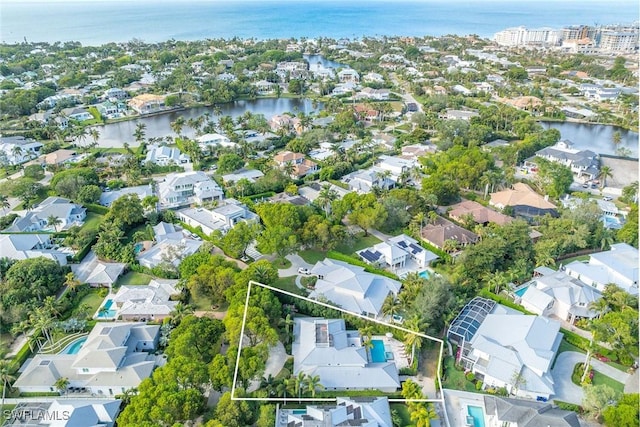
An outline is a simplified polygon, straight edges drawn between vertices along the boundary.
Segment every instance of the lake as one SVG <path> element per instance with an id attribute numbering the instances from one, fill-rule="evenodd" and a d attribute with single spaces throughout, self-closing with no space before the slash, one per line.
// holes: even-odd
<path id="1" fill-rule="evenodd" d="M 326 59 L 324 56 L 320 55 L 304 54 L 303 57 L 313 68 L 318 62 L 325 68 L 332 68 L 336 69 L 341 68 L 348 68 L 348 65 L 340 63 L 330 60 Z"/>
<path id="2" fill-rule="evenodd" d="M 215 122 L 218 118 L 214 115 L 213 107 L 199 107 L 148 117 L 142 117 L 134 120 L 112 123 L 97 127 L 101 135 L 97 142 L 100 147 L 122 147 L 124 142 L 129 142 L 132 146 L 135 145 L 133 135 L 137 123 L 141 122 L 146 125 L 145 134 L 146 138 L 157 138 L 175 134 L 171 128 L 171 123 L 181 116 L 186 120 L 199 117 L 208 112 L 211 116 L 211 120 Z M 254 114 L 262 114 L 269 120 L 272 116 L 288 112 L 294 113 L 301 112 L 308 114 L 319 111 L 320 106 L 313 108 L 313 101 L 309 99 L 279 98 L 264 98 L 252 100 L 242 100 L 220 105 L 223 116 L 237 117 L 248 111 Z M 182 134 L 188 137 L 195 137 L 195 131 L 185 125 Z"/>
<path id="3" fill-rule="evenodd" d="M 575 148 L 586 150 L 587 149 L 600 154 L 616 155 L 616 146 L 612 141 L 614 132 L 619 131 L 621 135 L 621 141 L 620 146 L 629 149 L 633 158 L 638 158 L 639 133 L 614 126 L 595 124 L 590 124 L 571 122 L 546 122 L 542 121 L 541 124 L 545 129 L 554 128 L 560 131 L 562 139 L 567 139 L 574 143 Z"/>

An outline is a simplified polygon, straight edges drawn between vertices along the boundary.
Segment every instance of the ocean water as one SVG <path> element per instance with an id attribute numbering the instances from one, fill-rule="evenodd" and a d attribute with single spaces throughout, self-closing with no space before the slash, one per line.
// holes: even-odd
<path id="1" fill-rule="evenodd" d="M 372 0 L 327 1 L 313 0 L 225 0 L 110 0 L 77 0 L 69 1 L 1 0 L 0 5 L 0 41 L 7 43 L 47 41 L 78 41 L 86 45 L 97 45 L 110 42 L 122 42 L 137 38 L 147 42 L 157 42 L 170 39 L 189 40 L 212 38 L 255 38 L 346 37 L 407 35 L 414 36 L 457 34 L 476 34 L 483 37 L 491 37 L 496 31 L 513 26 L 539 27 L 543 26 L 560 27 L 565 25 L 629 23 L 640 19 L 637 0 L 631 0 L 400 0 L 396 1 Z"/>

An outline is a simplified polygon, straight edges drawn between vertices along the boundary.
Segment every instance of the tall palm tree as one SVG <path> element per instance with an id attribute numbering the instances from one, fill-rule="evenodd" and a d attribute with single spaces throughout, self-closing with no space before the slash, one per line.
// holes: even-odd
<path id="1" fill-rule="evenodd" d="M 293 176 L 296 169 L 295 165 L 290 161 L 284 164 L 283 169 L 284 173 L 288 176 L 291 177 Z"/>
<path id="2" fill-rule="evenodd" d="M 301 394 L 302 392 L 306 387 L 306 383 L 307 377 L 305 373 L 303 372 L 299 372 L 299 374 L 295 377 L 294 378 L 294 382 L 295 392 L 298 396 L 298 398 L 301 398 Z"/>
<path id="3" fill-rule="evenodd" d="M 24 152 L 23 148 L 17 145 L 12 148 L 11 153 L 14 158 L 14 160 L 13 164 L 17 165 L 21 162 L 23 155 L 24 157 Z"/>
<path id="4" fill-rule="evenodd" d="M 66 285 L 67 289 L 68 289 L 74 293 L 76 292 L 78 287 L 81 285 L 81 282 L 76 278 L 74 272 L 70 272 L 66 274 L 65 279 L 64 285 Z"/>
<path id="5" fill-rule="evenodd" d="M 91 137 L 93 141 L 92 146 L 97 146 L 100 133 L 96 128 L 92 127 L 89 131 L 89 136 Z"/>
<path id="6" fill-rule="evenodd" d="M 600 168 L 600 171 L 598 177 L 601 181 L 601 189 L 605 187 L 606 187 L 606 182 L 607 178 L 609 178 L 613 177 L 613 171 L 611 167 L 606 165 L 605 165 Z"/>
<path id="7" fill-rule="evenodd" d="M 312 397 L 315 398 L 317 390 L 325 388 L 324 387 L 320 382 L 320 377 L 317 375 L 313 376 L 309 375 L 306 380 L 307 384 L 307 389 L 311 394 Z"/>
<path id="8" fill-rule="evenodd" d="M 54 215 L 49 215 L 51 216 L 47 217 L 47 226 L 49 227 L 53 226 L 55 231 L 57 232 L 58 230 L 58 226 L 62 224 L 62 220 L 56 216 Z"/>
<path id="9" fill-rule="evenodd" d="M 383 314 L 393 319 L 394 315 L 398 314 L 401 305 L 399 301 L 394 294 L 390 293 L 389 294 L 384 301 L 381 309 Z"/>
<path id="10" fill-rule="evenodd" d="M 331 203 L 338 198 L 338 193 L 334 190 L 332 188 L 330 184 L 324 184 L 322 187 L 317 199 L 316 198 L 317 203 L 323 206 L 323 210 L 325 211 L 325 215 L 328 219 L 331 211 Z"/>
<path id="11" fill-rule="evenodd" d="M 407 349 L 411 349 L 410 365 L 413 365 L 415 354 L 415 350 L 421 348 L 423 342 L 423 338 L 419 335 L 410 333 L 405 333 L 404 339 L 404 343 Z M 415 315 L 410 318 L 406 320 L 404 325 L 407 329 L 419 332 L 426 329 L 426 325 L 422 318 L 417 315 Z"/>
<path id="12" fill-rule="evenodd" d="M 171 128 L 175 133 L 179 139 L 182 139 L 181 132 L 185 125 L 185 121 L 184 117 L 180 116 L 176 119 L 176 120 L 170 123 Z"/>
<path id="13" fill-rule="evenodd" d="M 134 138 L 139 144 L 144 140 L 145 136 L 146 124 L 142 122 L 136 122 L 136 127 L 133 134 Z"/>
<path id="14" fill-rule="evenodd" d="M 3 385 L 2 400 L 0 408 L 0 413 L 3 413 L 4 407 L 7 388 L 11 388 L 11 383 L 17 379 L 14 374 L 15 370 L 14 364 L 7 360 L 0 360 L 0 380 Z"/>

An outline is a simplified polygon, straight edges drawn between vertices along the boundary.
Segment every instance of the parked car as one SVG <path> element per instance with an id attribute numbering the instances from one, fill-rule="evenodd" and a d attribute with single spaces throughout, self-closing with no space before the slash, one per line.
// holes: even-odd
<path id="1" fill-rule="evenodd" d="M 304 274 L 306 275 L 310 274 L 310 270 L 306 268 L 301 267 L 298 269 L 298 273 L 300 274 Z"/>
<path id="2" fill-rule="evenodd" d="M 611 201 L 614 199 L 610 196 L 604 196 L 603 199 L 605 201 Z"/>

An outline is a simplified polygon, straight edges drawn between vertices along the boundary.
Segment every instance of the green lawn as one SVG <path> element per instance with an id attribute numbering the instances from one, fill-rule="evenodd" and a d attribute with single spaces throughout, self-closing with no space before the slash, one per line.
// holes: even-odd
<path id="1" fill-rule="evenodd" d="M 572 351 L 581 353 L 586 354 L 586 352 L 578 347 L 574 345 L 569 343 L 565 340 L 563 338 L 560 345 L 557 353 L 559 354 L 566 351 Z"/>
<path id="2" fill-rule="evenodd" d="M 376 236 L 370 235 L 364 236 L 364 234 L 361 234 L 354 239 L 349 245 L 342 243 L 336 246 L 335 250 L 344 254 L 351 255 L 357 251 L 374 245 L 381 242 Z"/>
<path id="3" fill-rule="evenodd" d="M 303 290 L 296 286 L 295 281 L 296 276 L 291 276 L 289 277 L 278 278 L 273 284 L 274 287 L 293 293 L 300 295 L 306 296 L 308 294 Z"/>
<path id="4" fill-rule="evenodd" d="M 326 258 L 326 253 L 327 252 L 313 249 L 300 251 L 299 250 L 298 255 L 302 257 L 307 263 L 314 264 Z"/>
<path id="5" fill-rule="evenodd" d="M 83 228 L 85 230 L 93 230 L 97 232 L 101 222 L 102 222 L 104 216 L 93 212 L 88 212 L 84 223 Z"/>
<path id="6" fill-rule="evenodd" d="M 128 285 L 148 285 L 151 279 L 151 276 L 141 273 L 131 271 L 126 274 L 118 279 L 115 285 L 117 286 Z"/>
<path id="7" fill-rule="evenodd" d="M 391 411 L 396 411 L 402 421 L 401 424 L 403 426 L 413 426 L 416 424 L 411 423 L 410 414 L 408 408 L 405 404 L 399 403 L 390 404 Z"/>
<path id="8" fill-rule="evenodd" d="M 89 317 L 93 316 L 98 309 L 100 305 L 104 299 L 101 295 L 100 297 L 98 289 L 93 289 L 89 294 L 82 298 L 72 312 L 72 316 L 76 314 L 80 306 L 86 303 L 89 307 L 87 316 Z"/>
<path id="9" fill-rule="evenodd" d="M 564 259 L 556 263 L 556 267 L 559 267 L 559 264 L 566 265 L 572 262 L 577 261 L 584 262 L 582 261 L 587 261 L 590 259 L 590 255 L 582 255 L 573 257 L 565 259 Z"/>
<path id="10" fill-rule="evenodd" d="M 594 369 L 594 374 L 592 382 L 593 385 L 598 385 L 605 384 L 612 388 L 617 392 L 621 394 L 624 393 L 624 384 L 620 383 L 609 377 L 595 370 Z"/>
<path id="11" fill-rule="evenodd" d="M 11 410 L 13 410 L 14 409 L 16 405 L 14 404 L 5 404 L 3 407 L 3 411 L 0 412 L 0 424 L 5 423 L 3 422 L 7 419 L 7 415 L 9 415 Z"/>
<path id="12" fill-rule="evenodd" d="M 455 368 L 455 361 L 453 357 L 450 356 L 445 358 L 444 363 L 444 376 L 445 378 L 442 383 L 442 388 L 445 388 L 457 390 L 461 390 L 478 393 L 473 382 L 468 381 L 465 377 L 464 371 L 460 371 Z"/>

